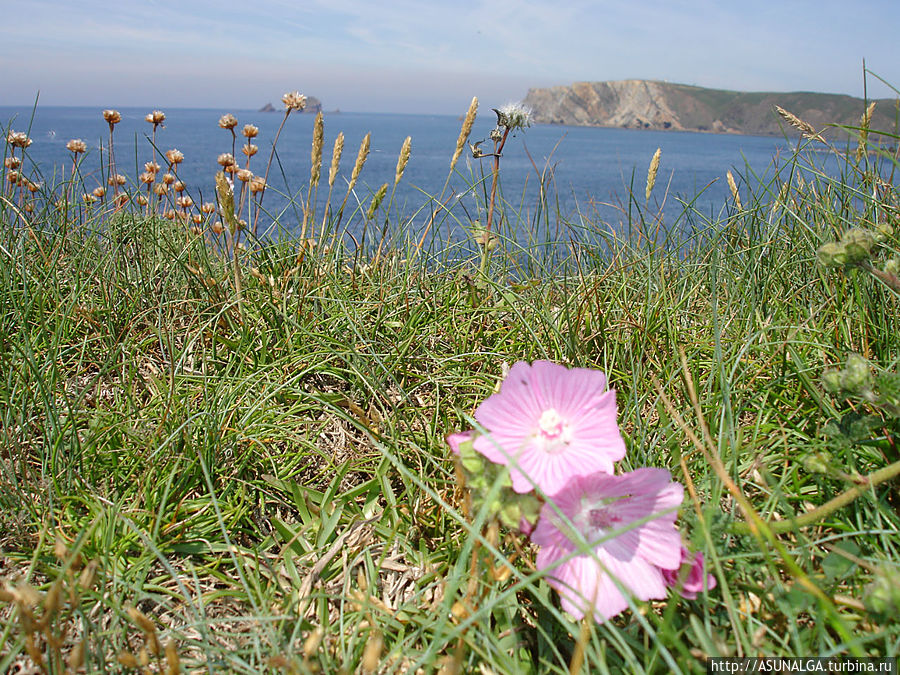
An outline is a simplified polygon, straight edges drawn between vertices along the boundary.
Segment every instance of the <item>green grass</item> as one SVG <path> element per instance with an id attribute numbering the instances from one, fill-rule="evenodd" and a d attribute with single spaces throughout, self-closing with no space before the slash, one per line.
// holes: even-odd
<path id="1" fill-rule="evenodd" d="M 749 518 L 738 496 L 769 524 L 809 511 L 899 458 L 889 420 L 858 443 L 825 435 L 826 424 L 853 412 L 878 414 L 871 405 L 834 398 L 819 385 L 820 373 L 855 351 L 890 371 L 900 356 L 897 295 L 862 271 L 835 272 L 816 266 L 816 249 L 851 227 L 897 222 L 897 192 L 887 187 L 874 200 L 866 168 L 848 164 L 837 180 L 806 169 L 800 154 L 774 177 L 745 177 L 740 211 L 729 204 L 714 223 L 692 213 L 697 234 L 660 236 L 656 246 L 639 234 L 654 232 L 654 213 L 635 201 L 630 227 L 616 235 L 588 214 L 560 226 L 584 232 L 586 241 L 553 255 L 538 247 L 524 250 L 502 236 L 483 275 L 479 258 L 458 260 L 450 250 L 420 256 L 398 239 L 376 259 L 320 242 L 313 250 L 289 240 L 257 247 L 241 257 L 239 292 L 230 259 L 174 222 L 129 213 L 81 222 L 49 204 L 23 223 L 13 194 L 0 207 L 0 601 L 0 671 L 40 653 L 48 672 L 64 672 L 73 647 L 81 643 L 87 672 L 126 672 L 158 636 L 160 656 L 149 655 L 151 671 L 166 671 L 166 645 L 185 672 L 355 672 L 376 663 L 380 672 L 568 673 L 575 652 L 583 647 L 584 672 L 705 672 L 704 659 L 717 655 L 897 655 L 900 643 L 896 612 L 876 615 L 866 606 L 870 585 L 898 564 L 899 495 L 896 480 L 877 485 L 810 526 L 754 537 L 739 526 Z M 618 395 L 619 419 L 629 450 L 623 467 L 659 466 L 692 488 L 678 521 L 685 538 L 704 553 L 719 586 L 699 599 L 644 603 L 603 625 L 573 623 L 533 565 L 533 550 L 516 534 L 492 531 L 481 513 L 466 519 L 445 434 L 472 426 L 473 410 L 498 384 L 504 364 L 539 358 L 605 370 Z M 522 214 L 503 202 L 501 233 Z M 544 202 L 533 208 L 540 218 L 562 218 Z M 816 454 L 829 453 L 825 472 L 811 471 Z"/>

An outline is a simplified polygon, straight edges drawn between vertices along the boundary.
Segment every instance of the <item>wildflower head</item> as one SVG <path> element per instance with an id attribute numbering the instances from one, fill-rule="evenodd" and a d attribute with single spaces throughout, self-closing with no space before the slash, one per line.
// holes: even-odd
<path id="1" fill-rule="evenodd" d="M 153 124 L 155 127 L 161 125 L 165 121 L 166 117 L 164 112 L 159 110 L 155 110 L 145 116 L 145 120 L 149 123 Z"/>
<path id="2" fill-rule="evenodd" d="M 68 141 L 66 145 L 67 150 L 77 155 L 78 154 L 86 152 L 87 147 L 85 142 L 80 139 L 73 139 Z"/>
<path id="3" fill-rule="evenodd" d="M 254 138 L 258 135 L 259 131 L 258 127 L 254 125 L 250 124 L 245 124 L 242 130 L 242 135 L 249 139 Z"/>
<path id="4" fill-rule="evenodd" d="M 32 143 L 32 141 L 25 132 L 18 132 L 10 130 L 7 136 L 7 143 L 14 147 L 25 148 L 29 147 Z"/>
<path id="5" fill-rule="evenodd" d="M 224 115 L 219 119 L 218 124 L 221 128 L 225 129 L 232 130 L 238 125 L 238 121 L 234 115 L 230 113 Z"/>
<path id="6" fill-rule="evenodd" d="M 475 412 L 475 418 L 486 432 L 474 440 L 474 448 L 495 464 L 511 464 L 511 479 L 516 492 L 528 492 L 536 485 L 546 494 L 553 494 L 562 488 L 571 477 L 587 475 L 600 471 L 612 474 L 614 462 L 625 456 L 625 445 L 617 426 L 615 392 L 607 389 L 606 376 L 601 371 L 581 368 L 570 369 L 548 361 L 537 361 L 532 364 L 518 362 L 512 366 L 498 393 L 487 398 Z"/>
<path id="7" fill-rule="evenodd" d="M 257 154 L 258 150 L 258 146 L 256 144 L 248 143 L 241 147 L 242 153 L 249 157 L 251 157 L 256 154 Z"/>
<path id="8" fill-rule="evenodd" d="M 508 103 L 498 109 L 493 109 L 496 114 L 498 119 L 497 126 L 506 128 L 512 130 L 519 128 L 523 128 L 530 127 L 532 123 L 533 111 L 528 107 L 520 103 Z"/>
<path id="9" fill-rule="evenodd" d="M 230 166 L 235 164 L 235 160 L 234 156 L 230 153 L 223 153 L 218 156 L 217 161 L 218 164 L 224 167 Z"/>
<path id="10" fill-rule="evenodd" d="M 108 109 L 103 111 L 102 115 L 104 119 L 111 127 L 121 121 L 121 114 L 116 110 Z"/>
<path id="11" fill-rule="evenodd" d="M 299 93 L 299 91 L 294 91 L 283 94 L 282 100 L 287 111 L 301 111 L 306 107 L 307 97 Z"/>
<path id="12" fill-rule="evenodd" d="M 172 165 L 176 165 L 180 163 L 184 160 L 184 154 L 180 151 L 176 149 L 169 149 L 165 154 L 167 161 Z"/>
<path id="13" fill-rule="evenodd" d="M 626 592 L 642 600 L 666 598 L 667 584 L 662 570 L 678 570 L 682 561 L 681 538 L 675 526 L 677 510 L 683 499 L 683 486 L 671 480 L 667 470 L 643 468 L 617 476 L 601 472 L 573 478 L 544 504 L 531 540 L 541 547 L 536 558 L 537 567 L 547 572 L 547 582 L 559 592 L 563 608 L 578 619 L 592 611 L 596 620 L 602 622 L 627 608 Z"/>
<path id="14" fill-rule="evenodd" d="M 263 176 L 255 176 L 250 179 L 249 188 L 251 193 L 260 193 L 264 191 L 266 186 L 266 182 Z"/>

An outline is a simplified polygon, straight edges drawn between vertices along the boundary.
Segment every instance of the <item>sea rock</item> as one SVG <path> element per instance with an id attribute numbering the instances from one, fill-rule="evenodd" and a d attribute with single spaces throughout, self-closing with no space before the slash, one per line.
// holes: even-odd
<path id="1" fill-rule="evenodd" d="M 317 98 L 312 96 L 308 96 L 306 105 L 302 112 L 316 114 L 322 111 L 322 102 Z M 276 107 L 270 102 L 259 109 L 259 112 L 283 112 L 284 108 L 282 107 Z"/>

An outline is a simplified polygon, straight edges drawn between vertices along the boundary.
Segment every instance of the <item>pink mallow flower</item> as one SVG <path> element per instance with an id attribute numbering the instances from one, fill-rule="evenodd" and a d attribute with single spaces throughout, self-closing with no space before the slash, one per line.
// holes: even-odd
<path id="1" fill-rule="evenodd" d="M 536 485 L 546 494 L 552 494 L 562 489 L 572 477 L 589 475 L 598 472 L 613 473 L 613 463 L 624 456 L 626 448 L 617 425 L 615 392 L 607 389 L 607 378 L 602 371 L 580 368 L 571 368 L 545 361 L 536 361 L 532 364 L 518 362 L 511 367 L 499 393 L 491 395 L 476 409 L 475 418 L 487 433 L 475 438 L 474 448 L 492 462 L 505 465 L 512 463 L 510 471 L 514 491 L 521 493 L 531 491 Z"/>
<path id="2" fill-rule="evenodd" d="M 704 556 L 702 552 L 691 553 L 682 545 L 681 552 L 681 562 L 679 567 L 673 570 L 663 569 L 662 573 L 667 585 L 677 589 L 685 599 L 696 599 L 698 592 L 714 589 L 717 583 L 715 577 L 710 574 L 705 574 Z"/>
<path id="3" fill-rule="evenodd" d="M 675 527 L 677 510 L 683 499 L 683 486 L 671 480 L 669 472 L 663 469 L 643 468 L 616 477 L 602 472 L 574 479 L 544 505 L 531 540 L 541 547 L 536 558 L 537 568 L 547 571 L 547 581 L 560 595 L 563 609 L 580 620 L 591 609 L 595 619 L 601 623 L 628 608 L 625 591 L 641 600 L 662 599 L 667 596 L 667 585 L 663 570 L 677 570 L 681 563 L 681 538 Z"/>

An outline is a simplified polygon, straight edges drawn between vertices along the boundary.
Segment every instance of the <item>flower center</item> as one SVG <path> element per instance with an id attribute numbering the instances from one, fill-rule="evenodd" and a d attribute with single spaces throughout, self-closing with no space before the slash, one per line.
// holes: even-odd
<path id="1" fill-rule="evenodd" d="M 565 425 L 564 421 L 555 409 L 551 408 L 544 411 L 539 419 L 538 424 L 541 434 L 546 440 L 553 441 L 559 440 L 563 434 Z"/>

